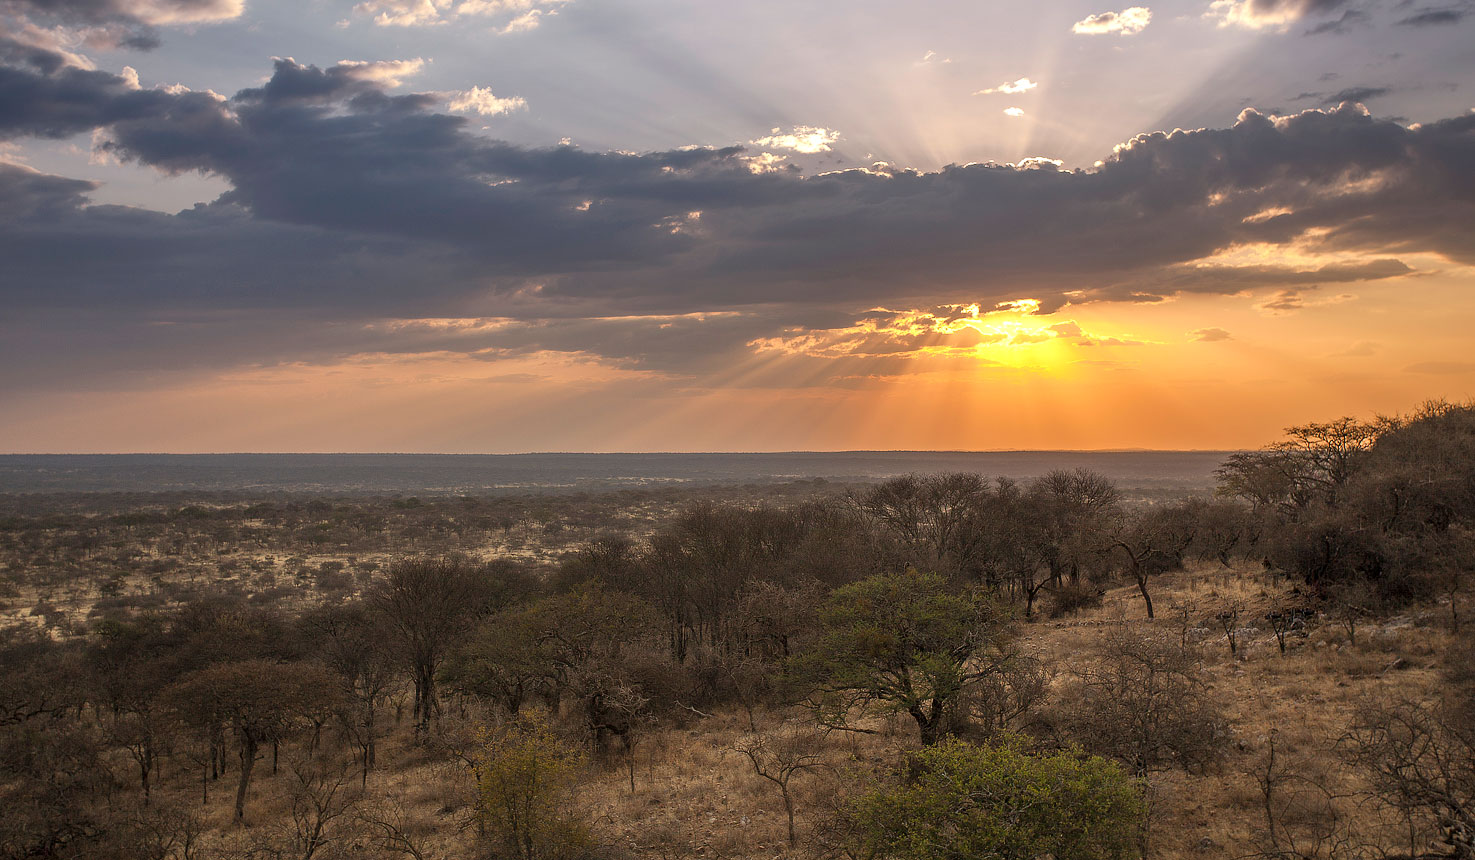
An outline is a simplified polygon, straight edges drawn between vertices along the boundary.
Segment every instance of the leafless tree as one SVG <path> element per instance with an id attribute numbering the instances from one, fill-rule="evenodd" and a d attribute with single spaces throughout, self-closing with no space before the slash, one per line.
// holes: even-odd
<path id="1" fill-rule="evenodd" d="M 819 739 L 812 727 L 789 722 L 770 735 L 754 735 L 733 747 L 734 751 L 746 757 L 757 775 L 778 787 L 783 801 L 787 819 L 788 841 L 791 846 L 797 844 L 794 803 L 790 787 L 793 778 L 799 773 L 809 771 L 822 766 L 823 760 Z"/>

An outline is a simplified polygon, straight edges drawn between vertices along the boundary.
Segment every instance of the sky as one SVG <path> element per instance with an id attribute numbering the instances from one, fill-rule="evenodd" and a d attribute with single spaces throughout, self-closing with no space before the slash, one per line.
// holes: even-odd
<path id="1" fill-rule="evenodd" d="M 1261 446 L 1290 424 L 1406 411 L 1429 399 L 1475 396 L 1475 0 L 1181 0 L 1126 7 L 1093 2 L 971 2 L 586 0 L 0 0 L 0 451 L 14 453 L 301 451 L 429 452 L 1116 449 L 1223 449 Z"/>

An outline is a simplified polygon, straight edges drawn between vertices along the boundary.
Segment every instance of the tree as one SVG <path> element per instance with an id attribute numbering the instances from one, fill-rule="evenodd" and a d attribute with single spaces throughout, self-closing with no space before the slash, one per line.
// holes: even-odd
<path id="1" fill-rule="evenodd" d="M 1126 559 L 1128 572 L 1138 587 L 1144 602 L 1148 619 L 1154 618 L 1154 609 L 1147 582 L 1151 576 L 1181 567 L 1184 554 L 1195 537 L 1197 526 L 1192 505 L 1186 502 L 1150 508 L 1137 512 L 1123 522 L 1110 539 L 1110 546 Z"/>
<path id="2" fill-rule="evenodd" d="M 481 730 L 475 761 L 478 790 L 478 815 L 487 832 L 502 844 L 502 848 L 522 860 L 549 860 L 566 857 L 587 844 L 589 838 L 582 827 L 567 818 L 562 808 L 567 794 L 585 763 L 582 753 L 556 736 L 543 715 L 525 710 L 500 727 Z"/>
<path id="3" fill-rule="evenodd" d="M 1070 471 L 1055 470 L 1030 483 L 1028 494 L 1038 549 L 1049 569 L 1051 585 L 1058 585 L 1064 577 L 1075 583 L 1080 579 L 1082 569 L 1111 543 L 1106 538 L 1121 515 L 1120 494 L 1110 480 L 1101 474 L 1084 469 Z"/>
<path id="4" fill-rule="evenodd" d="M 237 739 L 240 766 L 235 808 L 235 820 L 242 823 L 253 769 L 262 744 L 281 740 L 306 714 L 331 707 L 338 685 L 323 667 L 310 664 L 284 665 L 261 658 L 216 665 L 190 673 L 169 689 L 167 695 L 186 722 L 209 731 L 218 726 L 229 726 Z"/>
<path id="5" fill-rule="evenodd" d="M 1448 652 L 1440 690 L 1418 700 L 1375 700 L 1365 703 L 1341 746 L 1348 761 L 1357 766 L 1372 780 L 1373 800 L 1396 810 L 1432 849 L 1434 841 L 1445 843 L 1447 856 L 1464 860 L 1475 858 L 1475 671 L 1470 667 L 1475 648 L 1467 642 L 1456 645 Z"/>
<path id="6" fill-rule="evenodd" d="M 1075 670 L 1075 683 L 1065 691 L 1063 723 L 1070 737 L 1091 752 L 1118 758 L 1140 776 L 1173 764 L 1196 770 L 1218 759 L 1227 737 L 1225 722 L 1217 702 L 1208 694 L 1191 654 L 1174 643 L 1162 641 L 1124 625 L 1105 636 L 1098 654 Z"/>
<path id="7" fill-rule="evenodd" d="M 414 690 L 413 712 L 417 733 L 427 732 L 431 721 L 441 711 L 436 689 L 436 675 L 447 652 L 474 619 L 486 609 L 491 593 L 490 581 L 466 560 L 453 557 L 407 559 L 394 564 L 369 595 L 369 602 L 388 624 L 402 659 L 412 678 Z"/>
<path id="8" fill-rule="evenodd" d="M 773 735 L 755 735 L 733 747 L 735 751 L 746 757 L 757 776 L 774 784 L 779 788 L 787 816 L 788 842 L 792 846 L 797 844 L 794 803 L 789 785 L 796 774 L 820 767 L 823 761 L 818 738 L 812 728 L 802 728 L 791 724 Z"/>
<path id="9" fill-rule="evenodd" d="M 853 499 L 858 509 L 889 532 L 902 545 L 905 564 L 943 573 L 952 578 L 975 578 L 982 565 L 980 516 L 990 494 L 989 483 L 979 475 L 970 473 L 942 473 L 926 475 L 911 474 L 895 477 L 873 487 Z"/>
<path id="10" fill-rule="evenodd" d="M 358 747 L 361 764 L 361 781 L 366 783 L 368 773 L 374 768 L 379 734 L 378 707 L 398 673 L 391 649 L 375 625 L 375 619 L 366 606 L 359 602 L 319 608 L 303 615 L 302 623 L 318 654 L 329 669 L 337 675 L 344 694 L 340 717 L 347 733 Z"/>
<path id="11" fill-rule="evenodd" d="M 822 635 L 811 651 L 800 657 L 795 667 L 818 686 L 821 716 L 842 725 L 852 708 L 878 702 L 909 714 L 917 723 L 922 744 L 931 746 L 943 736 L 949 711 L 969 687 L 1003 670 L 1016 656 L 1006 648 L 1009 630 L 998 606 L 976 595 L 958 596 L 949 591 L 943 577 L 910 569 L 904 573 L 878 575 L 835 590 L 820 612 Z"/>
<path id="12" fill-rule="evenodd" d="M 895 860 L 1032 860 L 1046 856 L 1061 860 L 1123 860 L 1140 856 L 1138 841 L 1146 810 L 1140 785 L 1111 761 L 1068 750 L 1035 757 L 1026 753 L 1021 740 L 1006 738 L 982 748 L 953 738 L 916 754 L 912 764 L 914 779 L 866 794 L 857 803 L 854 835 L 862 856 Z"/>

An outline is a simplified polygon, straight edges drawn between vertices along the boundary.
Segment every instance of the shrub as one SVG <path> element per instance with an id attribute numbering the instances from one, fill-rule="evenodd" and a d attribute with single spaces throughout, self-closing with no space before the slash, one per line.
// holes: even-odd
<path id="1" fill-rule="evenodd" d="M 1024 860 L 1050 855 L 1057 860 L 1115 860 L 1140 856 L 1138 845 L 1146 810 L 1140 784 L 1111 761 L 1070 749 L 1036 757 L 1025 752 L 1018 737 L 1009 737 L 987 746 L 976 746 L 951 738 L 914 756 L 914 780 L 865 795 L 857 803 L 852 823 L 858 855 L 897 860 L 963 860 L 969 858 Z"/>
<path id="2" fill-rule="evenodd" d="M 579 856 L 590 848 L 590 838 L 582 825 L 568 819 L 562 810 L 566 796 L 585 763 L 582 753 L 555 734 L 543 715 L 525 710 L 501 727 L 480 730 L 475 760 L 478 785 L 478 816 L 488 835 L 507 853 L 522 860 L 559 860 Z"/>
<path id="3" fill-rule="evenodd" d="M 1075 671 L 1075 682 L 1066 688 L 1060 719 L 1067 736 L 1093 753 L 1120 759 L 1140 775 L 1177 765 L 1193 772 L 1218 762 L 1229 737 L 1221 706 L 1205 686 L 1194 658 L 1176 642 L 1161 641 L 1125 626 L 1108 634 L 1096 658 Z"/>
<path id="4" fill-rule="evenodd" d="M 1049 618 L 1055 619 L 1078 612 L 1083 609 L 1100 607 L 1103 601 L 1101 589 L 1092 583 L 1084 581 L 1064 582 L 1050 593 L 1046 609 Z"/>

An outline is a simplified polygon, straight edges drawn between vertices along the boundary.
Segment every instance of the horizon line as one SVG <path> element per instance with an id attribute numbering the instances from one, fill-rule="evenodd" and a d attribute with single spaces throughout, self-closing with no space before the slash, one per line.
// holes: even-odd
<path id="1" fill-rule="evenodd" d="M 726 451 L 574 451 L 458 452 L 395 451 L 217 451 L 195 452 L 145 451 L 100 452 L 0 452 L 0 457 L 112 457 L 135 456 L 187 457 L 220 456 L 418 456 L 451 457 L 594 456 L 738 456 L 803 454 L 812 455 L 875 454 L 1061 454 L 1144 453 L 1180 454 L 1191 453 L 1229 453 L 1256 449 L 1244 448 L 1166 448 L 1118 447 L 1114 448 L 1010 448 L 988 449 L 805 449 Z"/>

